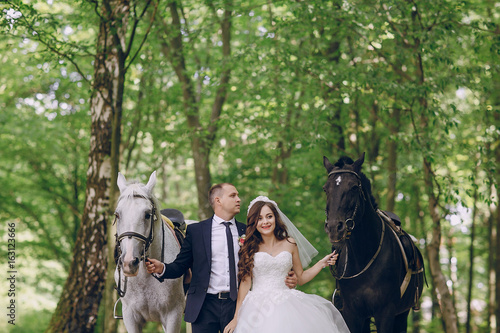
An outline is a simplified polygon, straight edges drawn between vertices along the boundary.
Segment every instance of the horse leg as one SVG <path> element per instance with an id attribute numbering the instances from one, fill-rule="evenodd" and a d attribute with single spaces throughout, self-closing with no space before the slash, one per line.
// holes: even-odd
<path id="1" fill-rule="evenodd" d="M 371 322 L 371 318 L 367 318 L 364 322 L 362 330 L 362 333 L 371 333 L 371 326 L 370 328 Z"/>
<path id="2" fill-rule="evenodd" d="M 143 328 L 146 322 L 145 321 L 142 317 L 135 316 L 133 312 L 134 311 L 127 311 L 127 309 L 123 309 L 123 322 L 128 333 L 142 333 Z"/>
<path id="3" fill-rule="evenodd" d="M 410 310 L 408 310 L 396 316 L 395 320 L 394 321 L 394 326 L 393 333 L 406 333 L 407 331 L 407 318 Z"/>
<path id="4" fill-rule="evenodd" d="M 143 321 L 139 322 L 135 322 L 129 319 L 130 320 L 125 320 L 125 316 L 124 319 L 124 324 L 126 329 L 128 333 L 142 333 L 142 330 L 145 324 L 145 322 Z"/>
<path id="5" fill-rule="evenodd" d="M 342 315 L 346 324 L 348 327 L 350 332 L 353 333 L 369 333 L 369 318 L 365 320 L 354 315 L 354 311 L 349 311 L 344 308 Z M 366 322 L 368 322 L 368 330 L 366 330 L 365 325 Z"/>
<path id="6" fill-rule="evenodd" d="M 377 330 L 377 332 L 386 333 L 393 332 L 394 325 L 395 319 L 394 315 L 394 311 L 390 310 L 384 310 L 383 312 L 379 313 L 375 316 L 375 323 Z"/>
<path id="7" fill-rule="evenodd" d="M 164 318 L 164 321 L 162 321 L 162 325 L 164 332 L 169 333 L 180 333 L 181 330 L 182 314 L 178 315 L 171 314 L 171 315 Z"/>
<path id="8" fill-rule="evenodd" d="M 169 333 L 180 333 L 181 329 L 182 321 L 182 317 L 184 309 L 184 302 L 177 302 L 169 306 L 166 312 L 162 315 L 161 319 L 162 325 L 164 332 Z M 176 298 L 174 294 L 170 295 L 171 296 L 170 300 L 175 299 L 182 299 L 183 295 L 180 287 L 179 290 L 180 298 Z"/>

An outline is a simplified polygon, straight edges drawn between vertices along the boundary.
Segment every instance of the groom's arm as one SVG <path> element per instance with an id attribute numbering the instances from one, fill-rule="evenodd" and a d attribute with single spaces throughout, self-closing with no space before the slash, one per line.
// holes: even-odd
<path id="1" fill-rule="evenodd" d="M 162 283 L 164 279 L 174 279 L 179 277 L 183 275 L 186 271 L 188 269 L 192 267 L 193 260 L 192 245 L 192 229 L 189 225 L 186 231 L 186 237 L 179 253 L 176 258 L 173 262 L 168 264 L 160 262 L 161 261 L 151 258 L 148 259 L 149 261 L 146 267 L 147 267 L 148 273 L 154 273 Z"/>

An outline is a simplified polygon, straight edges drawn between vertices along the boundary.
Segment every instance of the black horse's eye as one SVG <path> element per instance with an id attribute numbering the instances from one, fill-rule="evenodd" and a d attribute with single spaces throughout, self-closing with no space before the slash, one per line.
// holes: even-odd
<path id="1" fill-rule="evenodd" d="M 145 219 L 148 220 L 151 218 L 151 214 L 150 213 L 146 213 L 145 215 Z"/>

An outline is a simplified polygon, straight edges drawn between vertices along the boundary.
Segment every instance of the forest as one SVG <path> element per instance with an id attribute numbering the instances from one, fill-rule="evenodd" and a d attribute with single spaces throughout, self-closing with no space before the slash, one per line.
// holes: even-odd
<path id="1" fill-rule="evenodd" d="M 326 197 L 323 188 L 327 178 L 323 156 L 333 162 L 345 155 L 355 160 L 365 152 L 364 170 L 380 208 L 400 215 L 403 228 L 414 236 L 425 259 L 427 284 L 420 302 L 420 311 L 410 313 L 408 332 L 500 332 L 500 212 L 498 208 L 500 141 L 500 3 L 492 0 L 329 0 L 206 0 L 1 0 L 0 7 L 0 235 L 2 242 L 2 332 L 70 332 L 71 325 L 81 332 L 124 332 L 121 322 L 113 318 L 113 304 L 117 297 L 113 282 L 115 233 L 112 222 L 118 192 L 116 181 L 118 172 L 145 183 L 154 170 L 159 178 L 154 192 L 162 207 L 181 209 L 186 219 L 198 221 L 212 215 L 206 192 L 213 183 L 228 182 L 237 186 L 243 205 L 237 220 L 245 222 L 248 203 L 259 194 L 271 197 L 324 257 L 332 248 L 324 229 Z M 336 283 L 326 268 L 314 280 L 298 289 L 331 299 Z M 161 332 L 160 326 L 151 323 L 146 332 Z"/>

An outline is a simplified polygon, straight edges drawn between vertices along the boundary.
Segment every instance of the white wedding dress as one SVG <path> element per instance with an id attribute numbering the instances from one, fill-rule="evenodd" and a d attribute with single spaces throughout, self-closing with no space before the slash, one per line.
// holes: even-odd
<path id="1" fill-rule="evenodd" d="M 331 302 L 317 295 L 307 294 L 297 290 L 288 288 L 285 284 L 285 279 L 292 266 L 292 253 L 284 251 L 274 257 L 265 252 L 257 252 L 254 256 L 254 262 L 252 287 L 246 296 L 239 311 L 237 325 L 235 333 L 277 333 L 281 332 L 288 333 L 349 332 L 347 327 L 340 313 Z"/>

